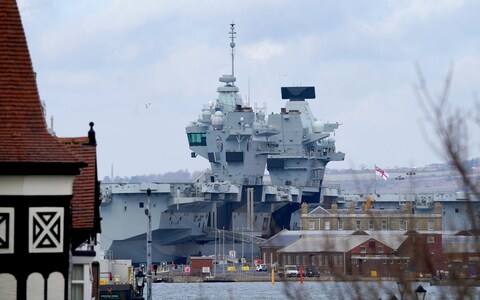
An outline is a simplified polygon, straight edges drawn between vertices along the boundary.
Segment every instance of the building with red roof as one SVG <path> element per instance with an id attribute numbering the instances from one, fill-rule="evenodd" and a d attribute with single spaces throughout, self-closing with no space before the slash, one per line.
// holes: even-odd
<path id="1" fill-rule="evenodd" d="M 93 247 L 96 243 L 96 234 L 100 232 L 99 199 L 99 184 L 97 178 L 96 141 L 92 122 L 87 137 L 75 138 L 58 138 L 47 129 L 43 107 L 41 103 L 28 47 L 16 0 L 0 0 L 0 262 L 0 298 L 11 299 L 28 299 L 35 295 L 43 299 L 91 299 L 95 291 L 89 278 L 95 253 Z"/>

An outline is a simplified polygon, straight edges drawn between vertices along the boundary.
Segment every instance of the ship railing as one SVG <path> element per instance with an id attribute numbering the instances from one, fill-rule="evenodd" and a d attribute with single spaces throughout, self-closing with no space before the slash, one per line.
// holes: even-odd
<path id="1" fill-rule="evenodd" d="M 235 239 L 235 241 L 248 243 L 252 243 L 252 242 L 257 245 L 259 245 L 266 241 L 265 239 L 255 236 L 251 236 L 257 232 L 253 231 L 250 231 L 250 229 L 244 229 L 243 232 L 240 230 L 233 231 L 227 230 L 217 229 L 217 235 L 224 235 L 225 237 L 226 238 L 231 239 Z M 207 231 L 213 234 L 215 230 L 216 229 L 210 228 L 204 230 Z"/>

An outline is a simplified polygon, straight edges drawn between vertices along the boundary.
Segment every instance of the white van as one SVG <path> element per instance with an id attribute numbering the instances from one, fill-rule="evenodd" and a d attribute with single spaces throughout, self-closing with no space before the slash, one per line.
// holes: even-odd
<path id="1" fill-rule="evenodd" d="M 296 265 L 285 265 L 284 272 L 286 277 L 299 277 L 299 271 Z"/>

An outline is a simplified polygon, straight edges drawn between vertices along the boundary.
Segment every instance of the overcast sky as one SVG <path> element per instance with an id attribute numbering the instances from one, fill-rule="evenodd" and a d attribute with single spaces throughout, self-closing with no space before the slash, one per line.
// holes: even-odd
<path id="1" fill-rule="evenodd" d="M 218 77 L 231 71 L 229 23 L 236 23 L 235 77 L 242 97 L 259 106 L 266 104 L 268 113 L 279 112 L 284 103 L 280 95 L 280 86 L 315 85 L 317 98 L 309 102 L 317 120 L 342 123 L 335 135 L 337 150 L 346 153 L 345 161 L 328 164 L 329 168 L 354 168 L 377 165 L 383 168 L 420 166 L 444 161 L 432 148 L 425 135 L 433 136 L 428 129 L 413 88 L 418 79 L 414 63 L 419 63 L 433 95 L 440 95 L 448 69 L 453 64 L 453 80 L 449 100 L 458 107 L 471 107 L 480 85 L 480 1 L 457 1 L 443 0 L 421 1 L 321 1 L 245 0 L 239 1 L 81 0 L 18 0 L 41 98 L 46 103 L 48 124 L 54 116 L 53 127 L 58 137 L 86 136 L 90 121 L 95 122 L 99 178 L 110 175 L 112 167 L 115 177 L 162 173 L 187 169 L 191 172 L 208 168 L 208 162 L 200 157 L 191 159 L 184 127 L 200 116 L 203 105 L 217 98 Z M 478 133 L 471 132 L 472 138 L 471 157 L 479 157 Z"/>

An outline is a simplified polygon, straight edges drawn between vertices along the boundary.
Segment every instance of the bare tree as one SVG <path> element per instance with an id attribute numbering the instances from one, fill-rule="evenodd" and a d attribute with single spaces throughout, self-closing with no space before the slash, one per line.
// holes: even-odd
<path id="1" fill-rule="evenodd" d="M 465 162 L 469 159 L 469 126 L 473 125 L 480 128 L 480 103 L 475 95 L 473 101 L 474 109 L 467 109 L 458 107 L 452 108 L 449 99 L 449 93 L 453 75 L 453 63 L 446 76 L 442 93 L 436 98 L 432 97 L 420 67 L 417 63 L 416 67 L 419 83 L 414 86 L 414 90 L 427 122 L 436 133 L 437 145 L 430 140 L 432 147 L 457 171 L 460 176 L 464 190 L 471 198 L 480 199 L 480 181 L 476 177 L 472 175 L 472 171 Z M 469 217 L 473 226 L 472 230 L 478 230 L 478 223 L 475 219 L 475 210 L 471 208 Z"/>

